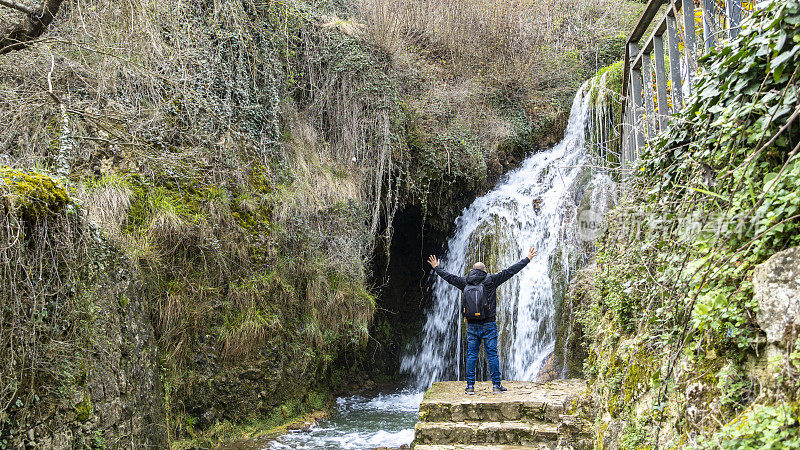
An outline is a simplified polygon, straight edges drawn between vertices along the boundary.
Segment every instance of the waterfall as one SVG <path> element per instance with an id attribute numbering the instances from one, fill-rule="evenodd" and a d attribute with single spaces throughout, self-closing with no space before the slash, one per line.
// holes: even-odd
<path id="1" fill-rule="evenodd" d="M 588 166 L 587 135 L 600 134 L 587 131 L 596 115 L 593 111 L 594 100 L 590 94 L 592 81 L 584 84 L 574 99 L 564 139 L 552 148 L 532 155 L 517 169 L 507 174 L 492 191 L 474 201 L 456 221 L 456 228 L 441 262 L 443 270 L 463 276 L 475 261 L 484 261 L 490 273 L 495 273 L 522 259 L 532 244 L 539 252 L 527 267 L 498 289 L 497 319 L 499 334 L 498 346 L 503 378 L 510 380 L 534 380 L 546 359 L 553 353 L 555 344 L 556 314 L 571 274 L 585 255 L 580 242 L 591 241 L 597 211 L 591 210 L 593 202 L 581 198 L 587 186 L 594 186 L 591 197 L 599 196 L 598 189 L 607 190 L 613 186 L 611 179 L 601 172 L 594 173 Z M 402 357 L 401 370 L 410 374 L 414 385 L 425 390 L 433 381 L 464 379 L 464 325 L 459 313 L 461 292 L 437 277 L 433 287 L 434 302 L 427 316 L 419 344 Z M 591 211 L 585 215 L 587 202 Z M 592 139 L 607 139 L 604 135 Z M 590 223 L 587 229 L 578 227 Z M 479 379 L 483 375 L 479 364 Z"/>

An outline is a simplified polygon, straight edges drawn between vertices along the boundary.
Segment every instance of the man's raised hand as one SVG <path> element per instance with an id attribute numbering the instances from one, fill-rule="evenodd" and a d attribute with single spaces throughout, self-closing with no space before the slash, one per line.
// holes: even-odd
<path id="1" fill-rule="evenodd" d="M 527 256 L 529 260 L 531 260 L 536 256 L 538 255 L 538 251 L 533 248 L 535 247 L 531 246 L 529 249 L 528 255 Z"/>
<path id="2" fill-rule="evenodd" d="M 434 269 L 438 267 L 440 263 L 437 257 L 433 255 L 432 255 L 428 257 L 428 262 L 431 266 Z"/>

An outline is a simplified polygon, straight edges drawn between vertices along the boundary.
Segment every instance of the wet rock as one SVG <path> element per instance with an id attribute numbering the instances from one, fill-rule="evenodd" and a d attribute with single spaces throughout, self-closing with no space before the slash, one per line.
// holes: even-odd
<path id="1" fill-rule="evenodd" d="M 318 420 L 320 420 L 325 417 L 325 414 L 321 412 L 317 412 L 296 420 L 286 425 L 286 429 L 289 431 L 306 431 L 318 424 Z"/>
<path id="2" fill-rule="evenodd" d="M 256 380 L 263 379 L 265 375 L 263 371 L 255 368 L 250 368 L 245 370 L 240 374 L 240 378 L 247 380 Z"/>
<path id="3" fill-rule="evenodd" d="M 755 268 L 753 275 L 753 285 L 755 297 L 759 304 L 759 311 L 757 317 L 758 324 L 766 333 L 768 341 L 774 343 L 781 342 L 787 330 L 800 328 L 800 247 L 795 247 L 775 254 L 766 261 Z"/>
<path id="4" fill-rule="evenodd" d="M 554 380 L 558 378 L 558 373 L 556 369 L 555 353 L 550 353 L 550 355 L 546 358 L 544 363 L 538 374 L 536 381 L 540 383 L 545 383 Z"/>
<path id="5" fill-rule="evenodd" d="M 207 427 L 205 426 L 210 426 L 215 424 L 220 420 L 220 415 L 218 411 L 212 408 L 204 412 L 200 417 L 200 421 L 202 426 Z"/>

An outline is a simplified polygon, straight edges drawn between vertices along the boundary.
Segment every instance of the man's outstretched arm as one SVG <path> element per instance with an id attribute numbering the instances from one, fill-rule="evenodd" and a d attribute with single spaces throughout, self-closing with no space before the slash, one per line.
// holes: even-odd
<path id="1" fill-rule="evenodd" d="M 428 262 L 437 274 L 442 277 L 445 281 L 461 290 L 463 290 L 466 286 L 466 279 L 463 277 L 459 277 L 446 271 L 441 269 L 439 261 L 437 257 L 433 255 L 428 257 Z"/>
<path id="2" fill-rule="evenodd" d="M 519 262 L 500 272 L 492 276 L 495 286 L 502 284 L 525 267 L 538 253 L 533 247 L 530 247 L 527 257 Z"/>

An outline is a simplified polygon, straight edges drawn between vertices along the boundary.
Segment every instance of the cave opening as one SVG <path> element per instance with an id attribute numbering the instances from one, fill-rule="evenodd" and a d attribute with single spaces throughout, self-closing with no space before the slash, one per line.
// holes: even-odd
<path id="1" fill-rule="evenodd" d="M 425 314 L 432 304 L 431 286 L 434 275 L 426 261 L 428 255 L 442 255 L 446 247 L 448 237 L 444 232 L 433 229 L 425 221 L 421 208 L 416 205 L 406 205 L 396 212 L 393 222 L 393 235 L 388 247 L 379 247 L 374 254 L 372 273 L 376 297 L 377 311 L 371 330 L 373 353 L 371 357 L 374 366 L 370 368 L 373 377 L 388 377 L 397 382 L 403 378 L 399 372 L 400 360 L 406 346 L 410 344 L 419 333 L 425 322 Z"/>

